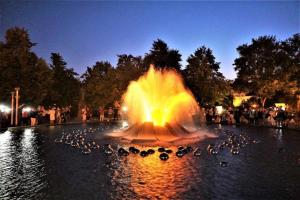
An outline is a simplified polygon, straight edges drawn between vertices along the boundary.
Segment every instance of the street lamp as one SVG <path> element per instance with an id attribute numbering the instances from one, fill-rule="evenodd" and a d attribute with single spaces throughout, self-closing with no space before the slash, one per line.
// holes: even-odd
<path id="1" fill-rule="evenodd" d="M 16 107 L 15 112 L 15 124 L 17 127 L 18 123 L 18 114 L 19 100 L 19 92 L 20 88 L 18 87 L 15 88 L 16 96 L 16 105 L 15 109 Z"/>
<path id="2" fill-rule="evenodd" d="M 11 92 L 11 125 L 13 125 L 14 121 L 14 97 L 15 93 L 13 92 Z"/>

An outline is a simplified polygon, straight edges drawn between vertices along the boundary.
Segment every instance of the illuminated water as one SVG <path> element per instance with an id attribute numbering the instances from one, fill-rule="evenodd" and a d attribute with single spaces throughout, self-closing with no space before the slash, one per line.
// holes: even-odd
<path id="1" fill-rule="evenodd" d="M 173 152 L 168 161 L 161 161 L 158 157 L 158 152 L 145 158 L 131 154 L 127 157 L 120 157 L 116 155 L 106 156 L 100 150 L 84 156 L 79 150 L 67 145 L 54 143 L 54 141 L 63 131 L 67 132 L 89 128 L 91 127 L 74 126 L 60 127 L 45 127 L 34 130 L 27 129 L 14 133 L 8 131 L 0 134 L 0 199 L 145 199 L 300 199 L 300 193 L 300 142 L 300 132 L 290 131 L 280 132 L 274 129 L 260 128 L 242 128 L 224 127 L 219 130 L 213 127 L 209 127 L 210 131 L 221 134 L 220 138 L 211 138 L 191 146 L 200 146 L 203 150 L 202 156 L 196 157 L 190 154 L 178 159 Z M 225 151 L 217 155 L 209 155 L 204 151 L 209 143 L 215 143 L 225 138 L 222 131 L 226 129 L 241 132 L 260 142 L 256 144 L 252 144 L 241 150 L 240 155 L 233 155 L 229 152 Z M 91 139 L 97 137 L 102 134 L 102 126 L 92 126 L 97 129 L 96 133 L 90 133 L 86 136 Z M 120 145 L 116 141 L 96 139 L 99 144 L 111 143 L 115 150 Z M 219 166 L 221 161 L 229 162 L 227 167 Z M 142 150 L 148 147 L 135 146 Z M 175 146 L 169 146 L 170 149 L 176 150 Z M 122 143 L 124 147 L 129 146 Z"/>

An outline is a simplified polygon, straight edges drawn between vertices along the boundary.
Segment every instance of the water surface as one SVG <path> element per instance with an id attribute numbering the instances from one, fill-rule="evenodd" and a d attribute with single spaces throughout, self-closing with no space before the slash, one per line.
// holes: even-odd
<path id="1" fill-rule="evenodd" d="M 174 153 L 178 146 L 165 146 L 173 151 L 167 161 L 160 161 L 158 152 L 143 158 L 138 155 L 131 154 L 126 157 L 121 157 L 116 154 L 108 156 L 99 150 L 94 150 L 90 155 L 83 155 L 80 150 L 65 144 L 58 144 L 53 141 L 60 137 L 62 132 L 74 134 L 79 131 L 86 131 L 86 139 L 94 139 L 100 146 L 110 142 L 115 150 L 122 146 L 126 149 L 131 145 L 114 140 L 106 139 L 99 139 L 103 132 L 110 131 L 111 127 L 102 125 L 71 125 L 52 127 L 29 128 L 18 130 L 10 130 L 0 134 L 0 199 L 300 199 L 300 162 L 300 136 L 299 132 L 255 127 L 207 127 L 209 131 L 218 134 L 219 138 L 212 138 L 192 144 L 193 147 L 199 146 L 203 152 L 200 157 L 196 157 L 191 153 L 181 158 L 176 157 Z M 232 155 L 227 149 L 216 155 L 208 155 L 205 150 L 208 144 L 217 144 L 225 139 L 225 129 L 238 134 L 242 133 L 259 142 L 241 149 L 239 155 Z M 156 146 L 150 147 L 135 145 L 138 149 L 145 150 L 151 148 L 158 150 Z M 219 162 L 228 162 L 227 167 L 222 167 Z"/>

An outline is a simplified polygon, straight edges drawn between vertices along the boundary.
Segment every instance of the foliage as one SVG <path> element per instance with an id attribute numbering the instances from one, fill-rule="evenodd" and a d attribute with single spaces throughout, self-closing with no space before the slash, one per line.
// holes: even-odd
<path id="1" fill-rule="evenodd" d="M 118 55 L 118 61 L 116 69 L 108 62 L 97 62 L 92 68 L 88 67 L 86 72 L 82 76 L 83 81 L 84 99 L 86 104 L 91 108 L 96 109 L 100 106 L 112 105 L 114 101 L 120 101 L 128 86 L 131 81 L 137 79 L 145 70 L 143 67 L 143 61 L 141 57 L 136 57 L 129 55 L 124 54 L 122 55 Z"/>
<path id="2" fill-rule="evenodd" d="M 20 87 L 20 101 L 23 103 L 29 103 L 35 105 L 42 103 L 46 98 L 47 94 L 49 91 L 48 87 L 51 82 L 51 71 L 46 62 L 41 58 L 37 57 L 37 55 L 30 50 L 35 44 L 30 41 L 29 35 L 25 29 L 16 27 L 7 30 L 6 33 L 4 42 L 0 42 L 0 83 L 1 81 L 0 93 L 1 101 L 9 101 L 10 97 L 10 92 L 14 90 L 15 87 Z"/>
<path id="3" fill-rule="evenodd" d="M 267 98 L 274 96 L 276 92 L 281 91 L 284 93 L 296 94 L 294 93 L 299 90 L 299 86 L 297 90 L 296 81 L 300 82 L 297 74 L 299 71 L 299 34 L 282 42 L 277 41 L 275 37 L 271 36 L 265 36 L 253 39 L 251 44 L 244 44 L 238 47 L 237 50 L 240 56 L 234 61 L 235 69 L 237 72 L 237 77 L 234 83 L 234 87 L 237 89 L 252 93 L 261 98 L 262 104 L 263 106 Z"/>
<path id="4" fill-rule="evenodd" d="M 116 74 L 117 86 L 119 94 L 117 95 L 120 97 L 124 94 L 130 82 L 139 78 L 146 70 L 143 66 L 143 60 L 140 56 L 136 57 L 129 55 L 124 54 L 122 55 L 118 55 L 118 61 L 116 70 Z"/>
<path id="5" fill-rule="evenodd" d="M 160 68 L 171 68 L 177 70 L 179 73 L 181 69 L 181 65 L 180 63 L 181 59 L 181 55 L 178 50 L 173 49 L 169 49 L 168 45 L 163 41 L 159 39 L 155 40 L 157 41 L 154 41 L 151 49 L 150 52 L 145 55 L 144 61 L 145 65 L 148 68 L 152 63 L 155 67 Z"/>
<path id="6" fill-rule="evenodd" d="M 284 72 L 288 74 L 289 76 L 289 81 L 295 81 L 297 84 L 298 88 L 298 92 L 299 92 L 300 82 L 300 34 L 298 33 L 299 34 L 294 34 L 293 36 L 282 42 L 281 46 L 285 55 L 285 65 Z"/>
<path id="7" fill-rule="evenodd" d="M 116 86 L 115 71 L 115 70 L 109 62 L 96 62 L 95 66 L 89 67 L 88 67 L 85 73 L 80 77 L 84 80 L 82 80 L 82 85 L 84 96 L 84 100 L 86 104 L 95 109 L 101 106 L 107 105 L 115 100 L 116 93 L 118 93 Z"/>
<path id="8" fill-rule="evenodd" d="M 52 74 L 52 83 L 50 87 L 51 89 L 48 94 L 48 98 L 44 101 L 44 104 L 52 106 L 54 104 L 58 105 L 63 107 L 71 105 L 72 107 L 77 108 L 77 105 L 79 100 L 80 82 L 78 78 L 75 77 L 78 75 L 72 68 L 67 68 L 67 64 L 59 53 L 51 53 L 51 60 L 52 62 L 50 68 L 51 66 Z"/>
<path id="9" fill-rule="evenodd" d="M 185 79 L 187 84 L 195 96 L 198 101 L 202 104 L 213 104 L 217 102 L 220 103 L 224 100 L 225 96 L 229 95 L 230 89 L 230 84 L 228 80 L 227 82 L 221 72 L 219 72 L 219 62 L 216 62 L 212 52 L 209 48 L 202 46 L 195 51 L 194 54 L 190 55 L 187 60 L 188 64 L 184 72 Z"/>
<path id="10" fill-rule="evenodd" d="M 240 45 L 237 49 L 239 56 L 234 62 L 237 77 L 233 84 L 228 80 L 226 80 L 220 71 L 220 63 L 216 61 L 211 50 L 203 45 L 187 58 L 187 65 L 185 69 L 181 69 L 181 55 L 178 50 L 170 49 L 166 43 L 159 39 L 153 42 L 152 47 L 144 57 L 127 54 L 118 55 L 118 61 L 115 68 L 108 62 L 96 62 L 94 66 L 88 67 L 86 71 L 81 77 L 81 82 L 72 68 L 68 67 L 62 56 L 58 53 L 52 53 L 50 67 L 43 59 L 38 57 L 31 49 L 37 44 L 31 42 L 28 32 L 22 28 L 14 27 L 6 31 L 5 40 L 0 42 L 0 101 L 10 102 L 10 93 L 16 87 L 20 87 L 21 103 L 28 103 L 34 105 L 41 104 L 51 106 L 55 104 L 59 106 L 66 106 L 71 105 L 76 108 L 79 103 L 80 92 L 85 104 L 95 109 L 101 106 L 111 105 L 115 101 L 121 99 L 130 81 L 138 79 L 152 64 L 161 69 L 173 69 L 182 74 L 187 85 L 201 104 L 224 104 L 228 105 L 233 101 L 230 95 L 231 85 L 236 89 L 260 97 L 262 106 L 266 102 L 283 101 L 293 105 L 296 100 L 296 95 L 300 93 L 300 34 L 296 34 L 283 41 L 278 41 L 272 36 L 264 36 L 253 39 L 250 44 Z"/>

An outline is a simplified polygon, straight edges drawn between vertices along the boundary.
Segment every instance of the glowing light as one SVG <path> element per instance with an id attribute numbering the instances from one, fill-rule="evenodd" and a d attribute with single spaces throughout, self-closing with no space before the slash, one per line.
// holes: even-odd
<path id="1" fill-rule="evenodd" d="M 179 74 L 172 70 L 158 70 L 151 66 L 148 72 L 142 76 L 136 81 L 131 82 L 126 92 L 123 97 L 124 101 L 124 105 L 128 108 L 128 118 L 131 123 L 137 123 L 152 122 L 156 126 L 163 126 L 167 123 L 174 122 L 179 122 L 192 121 L 192 114 L 198 110 L 198 106 L 192 94 L 184 85 L 182 79 Z"/>
<path id="2" fill-rule="evenodd" d="M 122 121 L 122 128 L 127 128 L 129 125 L 127 121 Z"/>
<path id="3" fill-rule="evenodd" d="M 1 103 L 0 108 L 0 112 L 9 113 L 11 111 L 10 107 L 6 106 L 7 105 L 2 105 Z"/>
<path id="4" fill-rule="evenodd" d="M 241 105 L 242 101 L 242 99 L 238 98 L 234 98 L 233 103 L 234 107 L 239 107 Z"/>
<path id="5" fill-rule="evenodd" d="M 253 109 L 254 108 L 257 108 L 259 106 L 256 104 L 252 104 Z"/>
<path id="6" fill-rule="evenodd" d="M 26 107 L 21 110 L 24 112 L 31 112 L 32 108 L 28 107 Z"/>
<path id="7" fill-rule="evenodd" d="M 244 102 L 251 98 L 251 96 L 235 96 L 233 100 L 233 105 L 234 107 L 238 107 Z"/>
<path id="8" fill-rule="evenodd" d="M 286 107 L 286 104 L 284 103 L 275 103 L 275 105 L 278 109 L 279 108 L 281 107 L 284 111 Z"/>
<path id="9" fill-rule="evenodd" d="M 123 170 L 122 173 L 131 173 L 130 181 L 130 185 L 133 189 L 135 193 L 139 197 L 136 199 L 143 199 L 143 197 L 147 197 L 149 199 L 157 199 L 158 193 L 160 198 L 164 200 L 169 199 L 176 199 L 176 194 L 185 192 L 190 190 L 191 185 L 197 185 L 194 183 L 188 182 L 188 177 L 195 175 L 188 167 L 191 163 L 196 161 L 194 160 L 196 159 L 187 161 L 182 159 L 173 158 L 171 162 L 165 162 L 160 160 L 157 150 L 153 156 L 148 156 L 143 159 L 139 159 L 138 157 L 131 157 L 129 161 L 131 165 L 130 170 Z M 174 147 L 171 149 L 174 151 L 178 148 Z M 139 184 L 142 180 L 146 184 Z M 178 183 L 181 183 L 182 187 L 178 187 Z M 197 169 L 194 173 L 198 173 Z"/>
<path id="10" fill-rule="evenodd" d="M 221 106 L 216 106 L 216 111 L 218 115 L 219 113 L 219 115 L 223 113 L 223 107 Z"/>
<path id="11" fill-rule="evenodd" d="M 127 106 L 122 106 L 122 110 L 123 112 L 127 112 L 128 110 Z"/>

